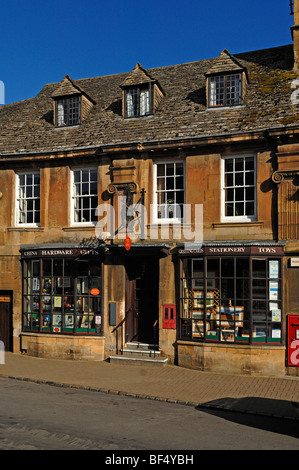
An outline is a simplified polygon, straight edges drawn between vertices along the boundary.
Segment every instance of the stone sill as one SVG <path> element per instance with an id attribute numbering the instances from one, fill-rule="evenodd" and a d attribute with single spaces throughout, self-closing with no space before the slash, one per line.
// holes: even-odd
<path id="1" fill-rule="evenodd" d="M 42 227 L 37 227 L 31 226 L 33 227 L 26 226 L 28 227 L 8 227 L 7 230 L 9 232 L 17 231 L 26 232 L 30 232 L 35 231 L 39 232 L 44 231 L 44 228 Z"/>
<path id="2" fill-rule="evenodd" d="M 62 230 L 65 231 L 86 231 L 86 230 L 90 231 L 94 231 L 95 229 L 95 225 L 87 225 L 83 226 L 85 225 L 81 226 L 78 226 L 62 227 Z"/>
<path id="3" fill-rule="evenodd" d="M 212 226 L 213 228 L 217 228 L 230 227 L 228 228 L 235 227 L 248 227 L 263 226 L 264 224 L 264 222 L 253 221 L 249 222 L 244 222 L 241 221 L 237 222 L 225 222 L 213 223 Z"/>

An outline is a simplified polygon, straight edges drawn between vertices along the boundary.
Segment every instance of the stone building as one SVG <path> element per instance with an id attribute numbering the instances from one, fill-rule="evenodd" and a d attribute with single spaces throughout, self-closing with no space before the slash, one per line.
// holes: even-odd
<path id="1" fill-rule="evenodd" d="M 298 106 L 299 0 L 294 0 L 293 44 L 233 55 L 224 48 L 218 58 L 146 70 L 138 63 L 130 73 L 75 80 L 66 75 L 60 83 L 47 84 L 34 98 L 0 107 L 0 337 L 7 350 L 43 357 L 100 360 L 125 358 L 134 346 L 141 356 L 145 346 L 152 351 L 149 360 L 209 371 L 267 375 L 297 374 L 297 351 L 299 335 L 294 326 L 295 337 L 289 338 L 290 319 L 296 319 L 299 305 L 298 183 L 299 161 L 299 120 Z"/>

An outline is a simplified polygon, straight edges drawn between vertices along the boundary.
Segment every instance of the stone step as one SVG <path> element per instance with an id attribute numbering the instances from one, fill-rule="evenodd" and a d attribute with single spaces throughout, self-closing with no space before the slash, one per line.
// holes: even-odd
<path id="1" fill-rule="evenodd" d="M 110 356 L 110 362 L 117 362 L 125 364 L 138 365 L 151 365 L 164 366 L 168 362 L 168 358 L 161 356 L 161 352 L 159 350 L 159 346 L 153 344 L 134 342 L 129 342 L 131 343 L 126 343 L 125 347 L 121 349 L 120 354 Z"/>
<path id="2" fill-rule="evenodd" d="M 126 347 L 126 348 L 121 349 L 121 354 L 125 354 L 130 356 L 141 357 L 159 357 L 161 354 L 161 352 L 156 350 L 152 350 L 148 349 L 149 350 L 139 349 L 130 349 Z"/>
<path id="3" fill-rule="evenodd" d="M 151 358 L 145 357 L 139 357 L 141 356 L 136 357 L 131 355 L 122 354 L 118 354 L 120 355 L 110 356 L 109 359 L 110 363 L 119 363 L 131 365 L 138 365 L 159 366 L 163 366 L 167 364 L 168 360 L 168 358 L 162 357 L 157 358 L 149 357 Z"/>

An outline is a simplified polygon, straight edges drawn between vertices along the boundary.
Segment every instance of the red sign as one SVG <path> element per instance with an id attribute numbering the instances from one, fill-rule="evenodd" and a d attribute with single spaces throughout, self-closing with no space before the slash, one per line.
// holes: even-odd
<path id="1" fill-rule="evenodd" d="M 293 366 L 299 366 L 299 316 L 297 315 L 288 315 L 288 365 Z"/>
<path id="2" fill-rule="evenodd" d="M 125 241 L 125 246 L 126 250 L 130 250 L 131 244 L 131 240 L 129 236 L 127 234 Z"/>
<path id="3" fill-rule="evenodd" d="M 91 289 L 90 293 L 92 294 L 90 295 L 96 295 L 94 296 L 99 295 L 100 292 L 99 289 L 95 288 Z"/>

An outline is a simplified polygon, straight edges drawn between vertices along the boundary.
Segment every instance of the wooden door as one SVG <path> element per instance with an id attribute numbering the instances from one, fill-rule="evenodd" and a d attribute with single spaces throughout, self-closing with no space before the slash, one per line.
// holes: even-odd
<path id="1" fill-rule="evenodd" d="M 5 351 L 12 351 L 12 316 L 11 299 L 10 295 L 3 294 L 2 295 L 0 291 L 0 339 L 4 344 Z"/>

